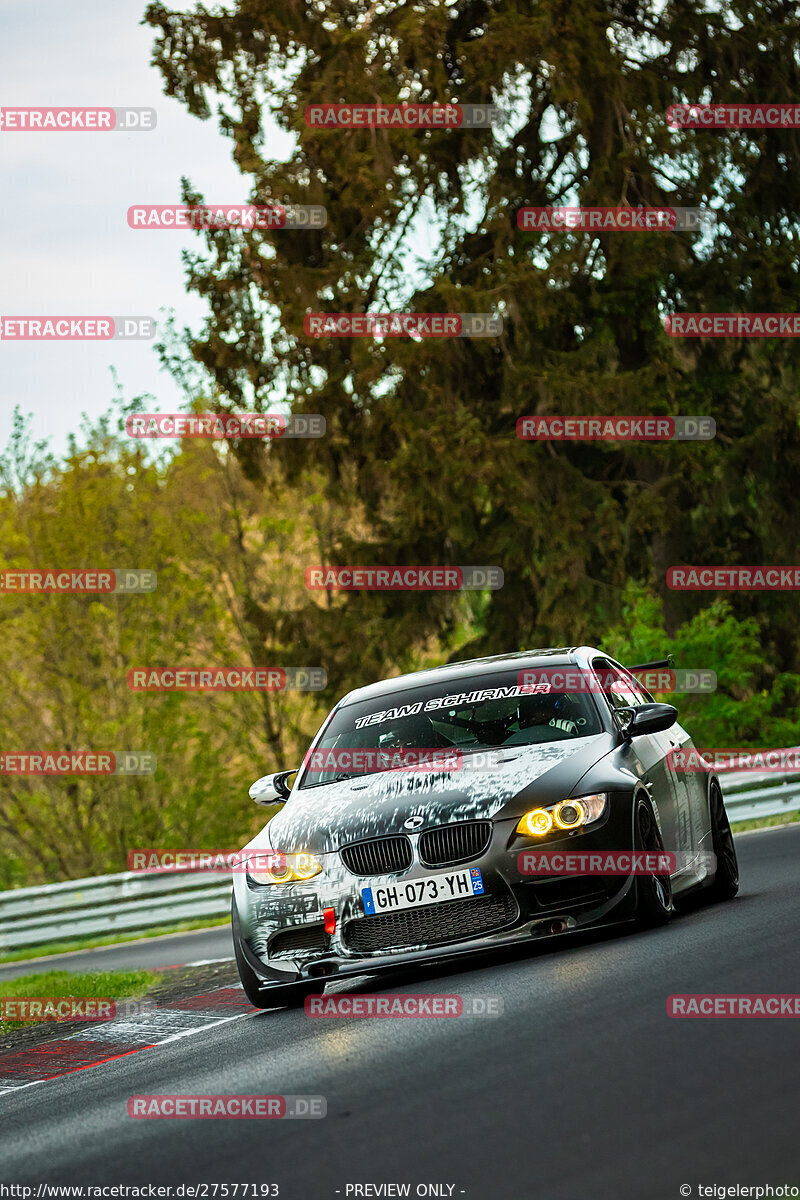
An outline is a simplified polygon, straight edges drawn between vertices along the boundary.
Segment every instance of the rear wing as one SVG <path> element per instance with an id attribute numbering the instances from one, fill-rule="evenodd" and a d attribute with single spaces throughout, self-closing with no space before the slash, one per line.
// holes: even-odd
<path id="1" fill-rule="evenodd" d="M 670 668 L 674 667 L 674 657 L 670 654 L 663 660 L 653 661 L 625 668 L 632 674 L 644 671 L 650 670 Z"/>

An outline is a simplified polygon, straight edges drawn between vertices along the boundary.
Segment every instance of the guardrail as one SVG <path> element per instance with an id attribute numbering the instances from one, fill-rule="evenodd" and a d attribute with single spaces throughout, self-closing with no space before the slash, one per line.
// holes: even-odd
<path id="1" fill-rule="evenodd" d="M 800 810 L 800 773 L 754 772 L 740 772 L 720 775 L 726 808 L 731 821 L 739 821 L 790 814 Z"/>
<path id="2" fill-rule="evenodd" d="M 0 892 L 0 953 L 49 943 L 117 933 L 144 932 L 154 927 L 207 917 L 227 917 L 230 904 L 231 880 L 228 872 L 128 872 Z M 726 807 L 732 822 L 800 811 L 800 774 L 733 772 L 722 778 Z"/>
<path id="3" fill-rule="evenodd" d="M 228 872 L 190 871 L 149 873 L 127 872 L 0 892 L 0 953 L 19 948 L 123 932 L 144 932 L 154 927 L 207 917 L 225 917 L 230 910 L 231 878 Z"/>

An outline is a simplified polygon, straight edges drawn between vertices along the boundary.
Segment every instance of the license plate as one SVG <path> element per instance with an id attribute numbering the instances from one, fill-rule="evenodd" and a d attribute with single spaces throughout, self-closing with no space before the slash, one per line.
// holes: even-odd
<path id="1" fill-rule="evenodd" d="M 400 884 L 370 888 L 362 888 L 362 896 L 365 914 L 370 915 L 436 903 L 479 896 L 485 892 L 480 869 L 467 868 L 459 871 L 434 875 Z"/>

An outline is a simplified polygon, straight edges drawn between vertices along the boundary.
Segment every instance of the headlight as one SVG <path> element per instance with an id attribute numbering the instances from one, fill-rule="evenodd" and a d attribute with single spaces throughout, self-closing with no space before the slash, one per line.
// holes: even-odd
<path id="1" fill-rule="evenodd" d="M 307 881 L 322 871 L 322 865 L 314 856 L 306 852 L 291 854 L 285 854 L 279 851 L 268 851 L 263 853 L 258 853 L 251 858 L 247 871 L 247 879 L 256 884 L 265 885 Z"/>
<path id="2" fill-rule="evenodd" d="M 315 857 L 308 853 L 303 853 L 295 856 L 292 868 L 296 879 L 301 881 L 309 879 L 319 873 L 322 869 L 321 865 Z"/>
<path id="3" fill-rule="evenodd" d="M 554 811 L 554 820 L 559 829 L 569 830 L 576 828 L 587 822 L 587 808 L 578 800 L 569 800 L 559 804 Z"/>
<path id="4" fill-rule="evenodd" d="M 534 837 L 542 837 L 553 831 L 571 831 L 595 821 L 602 816 L 606 806 L 607 793 L 601 793 L 575 798 L 568 798 L 551 807 L 534 809 L 525 814 L 518 823 L 515 831 L 523 836 Z"/>

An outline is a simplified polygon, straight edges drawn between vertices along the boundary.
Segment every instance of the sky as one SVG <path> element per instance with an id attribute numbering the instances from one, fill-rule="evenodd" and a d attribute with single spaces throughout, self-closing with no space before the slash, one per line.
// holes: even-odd
<path id="1" fill-rule="evenodd" d="M 190 116 L 180 102 L 162 94 L 161 75 L 150 63 L 155 31 L 140 24 L 146 0 L 64 0 L 0 0 L 0 106 L 148 106 L 157 109 L 157 129 L 137 132 L 0 132 L 0 315 L 150 315 L 158 321 L 171 309 L 179 326 L 201 327 L 205 313 L 203 301 L 186 293 L 181 250 L 205 245 L 202 235 L 186 231 L 128 229 L 126 212 L 131 204 L 179 204 L 181 175 L 186 175 L 209 203 L 246 203 L 249 186 L 231 160 L 231 142 L 220 134 L 215 117 L 205 122 Z M 65 452 L 70 431 L 78 433 L 82 412 L 95 419 L 108 409 L 117 391 L 110 369 L 114 368 L 126 400 L 147 392 L 156 398 L 141 406 L 148 411 L 177 411 L 183 399 L 173 379 L 161 369 L 152 343 L 0 341 L 0 452 L 6 446 L 15 405 L 33 416 L 32 434 L 49 439 L 56 454 Z M 289 138 L 271 129 L 269 143 L 276 157 L 289 157 Z"/>

